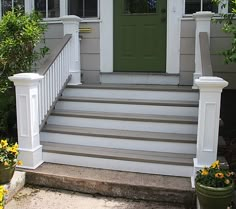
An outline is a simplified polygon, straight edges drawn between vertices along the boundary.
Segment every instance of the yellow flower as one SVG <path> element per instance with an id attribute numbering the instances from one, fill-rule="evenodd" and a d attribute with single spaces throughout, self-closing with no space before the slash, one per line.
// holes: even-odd
<path id="1" fill-rule="evenodd" d="M 1 140 L 1 142 L 2 148 L 6 148 L 8 145 L 8 144 L 7 140 Z"/>
<path id="2" fill-rule="evenodd" d="M 220 178 L 220 179 L 224 178 L 224 174 L 222 173 L 216 173 L 215 176 L 216 178 Z"/>
<path id="3" fill-rule="evenodd" d="M 9 166 L 9 163 L 5 161 L 4 164 L 4 166 Z"/>
<path id="4" fill-rule="evenodd" d="M 209 172 L 208 171 L 208 170 L 204 168 L 201 173 L 202 175 L 207 176 Z"/>
<path id="5" fill-rule="evenodd" d="M 0 193 L 0 202 L 2 202 L 4 197 L 4 194 L 2 193 Z"/>
<path id="6" fill-rule="evenodd" d="M 23 163 L 20 159 L 17 163 L 17 165 L 22 166 L 23 164 Z"/>
<path id="7" fill-rule="evenodd" d="M 14 144 L 16 145 L 12 146 L 16 149 L 20 148 L 19 147 L 17 143 Z"/>
<path id="8" fill-rule="evenodd" d="M 11 147 L 9 150 L 10 153 L 11 151 L 13 155 L 14 154 L 16 157 L 18 155 L 18 151 L 15 147 Z"/>
<path id="9" fill-rule="evenodd" d="M 215 168 L 219 169 L 219 160 L 215 161 L 211 166 L 211 168 Z"/>
<path id="10" fill-rule="evenodd" d="M 228 184 L 226 185 L 230 184 L 230 180 L 228 179 L 226 179 L 225 182 L 225 184 Z"/>

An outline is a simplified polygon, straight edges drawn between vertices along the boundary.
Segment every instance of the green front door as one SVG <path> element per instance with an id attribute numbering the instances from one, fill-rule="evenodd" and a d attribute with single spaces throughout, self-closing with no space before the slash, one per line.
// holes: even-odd
<path id="1" fill-rule="evenodd" d="M 166 8 L 167 0 L 114 0 L 114 71 L 119 72 L 165 72 L 166 56 L 166 15 L 167 13 Z"/>

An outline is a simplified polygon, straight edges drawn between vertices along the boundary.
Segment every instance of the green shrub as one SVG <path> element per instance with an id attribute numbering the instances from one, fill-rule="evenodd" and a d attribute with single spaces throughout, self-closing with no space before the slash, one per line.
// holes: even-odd
<path id="1" fill-rule="evenodd" d="M 36 12 L 30 14 L 26 14 L 20 9 L 15 9 L 10 11 L 5 14 L 0 22 L 0 101 L 0 135 L 7 135 L 7 137 L 16 136 L 16 122 L 15 99 L 14 84 L 10 81 L 9 81 L 8 77 L 18 73 L 26 72 L 30 72 L 32 68 L 33 63 L 37 60 L 44 56 L 48 48 L 45 46 L 39 49 L 39 51 L 35 51 L 35 47 L 42 39 L 44 33 L 46 29 L 46 24 L 42 24 L 42 19 L 40 15 Z"/>
<path id="2" fill-rule="evenodd" d="M 232 41 L 231 48 L 230 48 L 222 53 L 224 55 L 226 64 L 227 63 L 236 62 L 236 22 L 235 18 L 236 14 L 236 0 L 229 0 L 229 3 L 230 13 L 226 14 L 220 14 L 222 18 L 223 19 L 218 19 L 214 21 L 216 22 L 223 23 L 223 25 L 222 29 L 225 33 L 232 34 Z M 217 4 L 222 3 L 222 8 L 223 7 L 227 6 L 221 2 L 223 1 L 221 0 L 212 0 L 213 2 Z"/>

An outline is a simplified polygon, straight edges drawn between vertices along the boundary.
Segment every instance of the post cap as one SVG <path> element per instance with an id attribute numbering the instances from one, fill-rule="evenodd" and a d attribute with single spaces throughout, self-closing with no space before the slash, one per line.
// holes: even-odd
<path id="1" fill-rule="evenodd" d="M 211 19 L 214 15 L 215 13 L 208 11 L 201 11 L 197 12 L 193 14 L 193 18 L 198 19 L 207 20 Z"/>
<path id="2" fill-rule="evenodd" d="M 200 89 L 203 88 L 214 88 L 218 89 L 218 88 L 222 89 L 227 86 L 228 86 L 228 82 L 223 79 L 219 77 L 209 76 L 204 76 L 202 77 L 198 78 L 200 79 L 195 79 L 195 83 Z"/>
<path id="3" fill-rule="evenodd" d="M 76 22 L 80 22 L 83 20 L 81 18 L 75 15 L 66 15 L 68 16 L 64 16 L 59 19 L 61 19 L 63 23 L 71 23 Z"/>
<path id="4" fill-rule="evenodd" d="M 45 77 L 36 73 L 18 73 L 20 74 L 16 74 L 10 77 L 9 76 L 9 80 L 13 81 L 15 85 L 26 85 L 33 84 L 37 82 L 38 82 L 44 78 Z"/>

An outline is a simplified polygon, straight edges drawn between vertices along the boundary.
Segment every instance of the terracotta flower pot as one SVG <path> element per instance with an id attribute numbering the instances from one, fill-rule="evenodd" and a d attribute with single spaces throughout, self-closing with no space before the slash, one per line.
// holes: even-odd
<path id="1" fill-rule="evenodd" d="M 13 176 L 15 169 L 16 165 L 10 166 L 5 166 L 2 164 L 0 164 L 0 185 L 11 183 L 10 182 Z"/>
<path id="2" fill-rule="evenodd" d="M 227 209 L 231 202 L 233 197 L 234 188 L 234 184 L 231 184 L 230 186 L 222 188 L 217 188 L 205 186 L 199 183 L 196 183 L 196 191 L 197 195 L 201 208 L 202 209 Z"/>

